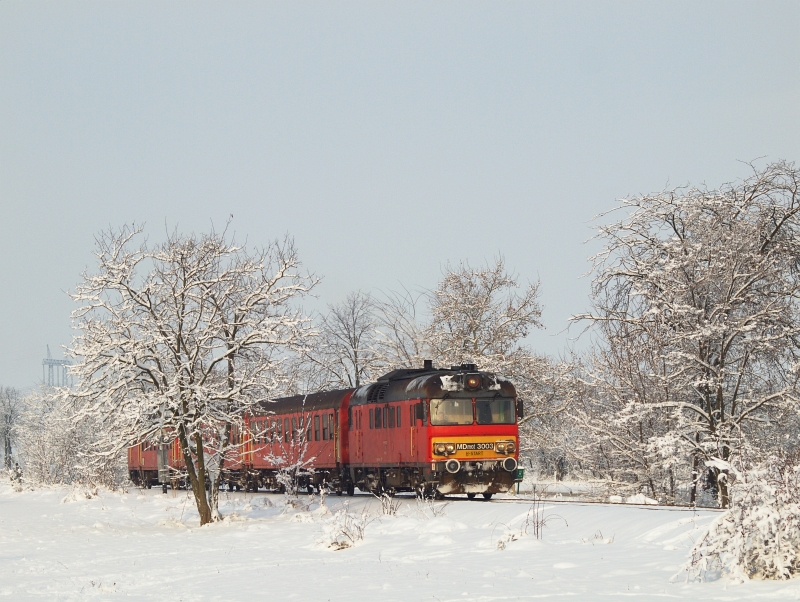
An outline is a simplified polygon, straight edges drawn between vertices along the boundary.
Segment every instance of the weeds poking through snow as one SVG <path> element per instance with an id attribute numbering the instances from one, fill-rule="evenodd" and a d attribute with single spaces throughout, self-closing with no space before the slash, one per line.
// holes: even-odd
<path id="1" fill-rule="evenodd" d="M 440 517 L 445 515 L 445 509 L 451 502 L 439 503 L 438 504 L 431 498 L 416 497 L 416 510 L 424 519 Z"/>
<path id="2" fill-rule="evenodd" d="M 614 542 L 615 535 L 610 538 L 606 539 L 599 529 L 590 539 L 582 538 L 582 542 L 585 544 L 593 544 L 591 545 L 600 544 L 610 544 Z"/>
<path id="3" fill-rule="evenodd" d="M 401 504 L 400 500 L 394 498 L 386 493 L 384 493 L 379 496 L 374 494 L 372 495 L 380 502 L 382 515 L 391 516 L 397 516 L 397 513 Z"/>
<path id="4" fill-rule="evenodd" d="M 527 535 L 531 534 L 538 540 L 542 539 L 544 527 L 553 520 L 562 520 L 568 526 L 567 521 L 559 515 L 552 514 L 544 515 L 543 500 L 534 494 L 533 502 L 522 524 L 520 535 Z"/>
<path id="5" fill-rule="evenodd" d="M 346 549 L 355 546 L 358 542 L 363 540 L 366 527 L 375 519 L 370 516 L 366 506 L 362 508 L 360 514 L 351 513 L 349 509 L 349 502 L 345 502 L 342 508 L 336 512 L 328 523 L 326 531 L 320 543 L 336 551 Z"/>
<path id="6" fill-rule="evenodd" d="M 505 535 L 497 541 L 496 546 L 497 550 L 502 550 L 506 548 L 508 544 L 527 536 L 532 535 L 538 540 L 542 540 L 544 527 L 553 520 L 561 520 L 568 526 L 567 521 L 559 515 L 544 513 L 543 500 L 534 494 L 533 502 L 526 515 L 525 519 L 522 523 L 518 532 L 508 530 Z M 612 539 L 606 543 L 613 541 L 613 536 Z M 504 525 L 508 529 L 508 525 Z"/>

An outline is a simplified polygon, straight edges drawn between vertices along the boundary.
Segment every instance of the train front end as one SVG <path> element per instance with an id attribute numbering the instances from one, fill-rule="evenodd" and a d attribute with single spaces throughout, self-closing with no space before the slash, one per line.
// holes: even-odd
<path id="1" fill-rule="evenodd" d="M 440 391 L 433 391 L 427 403 L 427 419 L 428 451 L 431 470 L 431 480 L 439 494 L 466 494 L 470 497 L 480 494 L 487 498 L 496 493 L 511 491 L 516 481 L 519 453 L 518 421 L 521 416 L 521 405 L 517 402 L 515 389 L 511 383 L 491 373 L 479 372 L 471 365 L 464 365 L 448 374 L 440 374 L 433 385 L 440 383 Z"/>

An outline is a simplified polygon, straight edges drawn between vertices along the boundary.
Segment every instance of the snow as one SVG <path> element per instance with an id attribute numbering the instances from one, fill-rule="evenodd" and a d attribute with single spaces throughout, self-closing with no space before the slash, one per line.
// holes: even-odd
<path id="1" fill-rule="evenodd" d="M 298 507 L 288 507 L 282 495 L 259 493 L 221 494 L 220 509 L 228 518 L 200 529 L 196 509 L 184 491 L 131 490 L 126 493 L 55 488 L 16 492 L 7 484 L 0 484 L 0 594 L 11 599 L 79 600 L 125 598 L 135 600 L 249 600 L 265 598 L 284 600 L 480 600 L 550 599 L 567 596 L 577 600 L 642 599 L 655 596 L 697 600 L 742 600 L 800 596 L 800 582 L 750 582 L 733 586 L 724 579 L 711 583 L 687 582 L 682 574 L 673 580 L 702 530 L 720 513 L 650 506 L 544 502 L 540 516 L 547 520 L 541 541 L 533 537 L 531 501 L 509 497 L 489 502 L 456 498 L 448 502 L 420 503 L 410 497 L 396 498 L 397 515 L 382 515 L 379 501 L 369 496 L 327 497 L 322 507 L 317 498 L 300 497 Z M 364 522 L 363 539 L 337 551 L 330 547 L 339 515 Z"/>

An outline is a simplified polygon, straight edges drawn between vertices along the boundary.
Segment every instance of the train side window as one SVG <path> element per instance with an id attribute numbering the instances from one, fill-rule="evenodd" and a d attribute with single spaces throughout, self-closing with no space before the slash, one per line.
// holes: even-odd
<path id="1" fill-rule="evenodd" d="M 309 414 L 306 418 L 306 431 L 305 440 L 307 441 L 311 441 L 312 434 L 312 430 L 311 417 Z"/>
<path id="2" fill-rule="evenodd" d="M 371 429 L 375 428 L 374 425 L 374 410 L 370 408 L 369 413 L 369 428 Z"/>
<path id="3" fill-rule="evenodd" d="M 394 428 L 395 426 L 395 413 L 394 408 L 390 407 L 386 407 L 384 411 L 388 414 L 388 428 Z"/>
<path id="4" fill-rule="evenodd" d="M 315 415 L 314 418 L 314 440 L 319 442 L 320 438 L 320 419 L 319 415 Z M 324 432 L 323 430 L 323 441 L 324 439 Z"/>
<path id="5" fill-rule="evenodd" d="M 415 413 L 415 404 L 411 404 L 409 407 L 409 415 L 410 417 L 409 422 L 410 426 L 414 426 L 415 425 L 415 421 L 414 417 Z"/>
<path id="6" fill-rule="evenodd" d="M 322 434 L 323 440 L 328 440 L 331 438 L 330 436 L 328 424 L 328 419 L 326 414 L 322 414 Z"/>
<path id="7" fill-rule="evenodd" d="M 377 407 L 376 409 L 375 407 L 375 428 L 377 429 L 381 429 L 383 425 L 382 426 L 383 419 L 382 417 L 383 413 L 381 408 Z"/>
<path id="8" fill-rule="evenodd" d="M 356 414 L 357 424 L 357 429 L 360 430 L 362 429 L 362 411 L 358 410 Z"/>
<path id="9" fill-rule="evenodd" d="M 401 410 L 401 406 L 397 406 L 396 411 L 396 427 L 399 428 L 402 426 L 401 423 L 401 417 L 402 413 Z"/>
<path id="10" fill-rule="evenodd" d="M 335 440 L 335 427 L 336 421 L 333 413 L 328 414 L 329 432 L 329 436 L 330 440 Z"/>
<path id="11" fill-rule="evenodd" d="M 352 429 L 353 427 L 353 420 L 352 407 L 348 407 L 348 429 Z"/>

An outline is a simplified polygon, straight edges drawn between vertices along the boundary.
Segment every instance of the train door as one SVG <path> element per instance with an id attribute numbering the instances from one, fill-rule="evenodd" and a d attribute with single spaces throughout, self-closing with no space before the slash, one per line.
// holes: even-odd
<path id="1" fill-rule="evenodd" d="M 357 411 L 357 420 L 356 443 L 356 461 L 359 463 L 363 463 L 363 412 L 360 407 Z"/>
<path id="2" fill-rule="evenodd" d="M 339 411 L 338 409 L 334 411 L 333 430 L 332 435 L 334 439 L 335 461 L 337 468 L 338 468 L 341 462 L 341 446 L 339 422 Z"/>
<path id="3" fill-rule="evenodd" d="M 409 404 L 409 421 L 410 443 L 410 456 L 409 456 L 412 461 L 415 459 L 416 450 L 415 448 L 417 436 L 416 418 L 415 414 L 416 404 Z"/>

